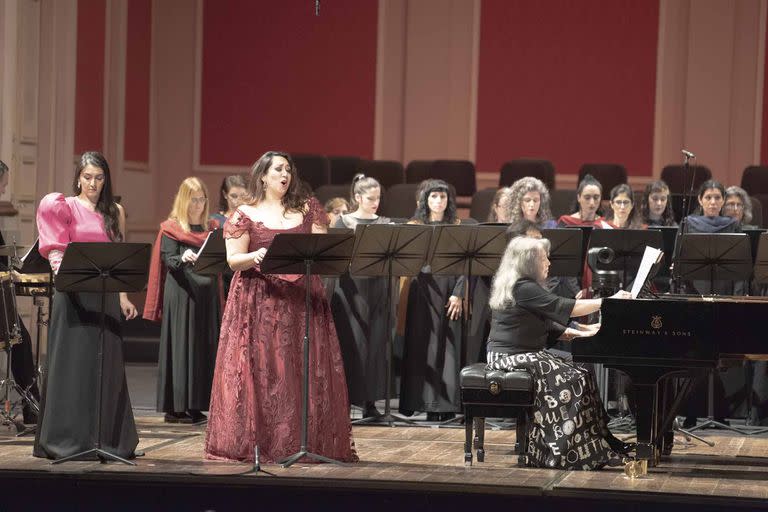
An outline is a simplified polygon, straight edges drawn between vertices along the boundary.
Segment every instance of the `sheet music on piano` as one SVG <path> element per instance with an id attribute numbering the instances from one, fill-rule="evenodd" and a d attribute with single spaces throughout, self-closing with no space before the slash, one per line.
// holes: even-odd
<path id="1" fill-rule="evenodd" d="M 640 265 L 631 290 L 631 296 L 633 299 L 637 298 L 650 276 L 650 274 L 655 265 L 661 262 L 664 254 L 661 250 L 646 245 Z"/>

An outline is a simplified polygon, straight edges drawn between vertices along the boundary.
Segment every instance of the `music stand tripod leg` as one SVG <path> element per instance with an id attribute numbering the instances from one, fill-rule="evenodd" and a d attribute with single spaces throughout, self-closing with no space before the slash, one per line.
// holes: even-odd
<path id="1" fill-rule="evenodd" d="M 345 463 L 317 454 L 308 451 L 308 419 L 309 385 L 309 357 L 311 309 L 311 268 L 312 260 L 308 259 L 305 262 L 305 332 L 303 342 L 303 369 L 302 402 L 301 439 L 301 445 L 299 451 L 292 455 L 278 462 L 283 468 L 287 468 L 305 457 L 322 462 L 332 463 L 342 465 Z"/>
<path id="2" fill-rule="evenodd" d="M 135 463 L 119 456 L 102 449 L 102 418 L 103 382 L 104 350 L 106 326 L 106 279 L 109 277 L 108 272 L 103 272 L 102 277 L 100 331 L 97 354 L 98 365 L 97 378 L 97 401 L 96 405 L 97 421 L 97 433 L 96 447 L 59 459 L 52 461 L 51 464 L 56 465 L 73 460 L 77 460 L 92 454 L 96 454 L 103 464 L 110 460 L 120 462 L 127 465 L 135 466 Z"/>

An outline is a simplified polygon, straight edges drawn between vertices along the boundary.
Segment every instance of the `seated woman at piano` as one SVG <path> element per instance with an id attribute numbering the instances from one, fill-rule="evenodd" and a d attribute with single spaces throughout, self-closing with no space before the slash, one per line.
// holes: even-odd
<path id="1" fill-rule="evenodd" d="M 571 363 L 544 350 L 557 340 L 571 341 L 596 334 L 600 324 L 585 325 L 571 322 L 570 318 L 583 316 L 598 311 L 603 299 L 570 299 L 557 296 L 543 288 L 550 264 L 548 257 L 550 245 L 548 240 L 516 236 L 507 246 L 493 283 L 490 302 L 492 317 L 487 356 L 488 369 L 507 371 L 525 370 L 531 373 L 536 382 L 534 418 L 529 430 L 527 458 L 529 466 L 558 469 L 598 469 L 606 465 L 620 465 L 623 456 L 634 448 L 613 436 L 607 428 L 608 417 L 601 402 L 594 377 L 579 365 Z M 621 291 L 610 298 L 624 299 L 630 296 L 629 292 Z"/>
<path id="2" fill-rule="evenodd" d="M 610 193 L 610 208 L 606 216 L 606 220 L 614 227 L 620 229 L 646 229 L 647 225 L 643 224 L 637 208 L 635 208 L 633 192 L 629 185 L 625 184 L 619 184 L 612 189 Z"/>
<path id="3" fill-rule="evenodd" d="M 640 207 L 642 222 L 648 226 L 677 226 L 674 215 L 670 199 L 670 191 L 668 185 L 662 180 L 657 180 L 646 185 Z"/>

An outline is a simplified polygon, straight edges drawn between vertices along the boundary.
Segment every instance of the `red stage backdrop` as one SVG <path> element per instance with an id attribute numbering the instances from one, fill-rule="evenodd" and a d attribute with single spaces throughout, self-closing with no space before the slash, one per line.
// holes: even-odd
<path id="1" fill-rule="evenodd" d="M 205 0 L 203 17 L 203 50 L 200 158 L 201 164 L 222 165 L 250 165 L 267 149 L 372 157 L 373 147 L 378 2 L 374 0 L 337 0 L 322 3 L 319 18 L 314 13 L 314 3 L 303 0 L 282 0 L 278 2 L 254 2 L 250 0 Z"/>
<path id="2" fill-rule="evenodd" d="M 478 171 L 497 171 L 504 161 L 522 157 L 549 158 L 560 173 L 575 173 L 583 163 L 622 163 L 632 175 L 650 175 L 652 171 L 656 61 L 659 9 L 658 0 L 639 1 L 631 0 L 483 0 L 481 10 L 477 144 Z"/>
<path id="3" fill-rule="evenodd" d="M 151 52 L 151 15 L 151 0 L 128 0 L 126 65 L 125 106 L 124 158 L 129 161 L 144 162 L 149 161 L 149 119 Z"/>
<path id="4" fill-rule="evenodd" d="M 74 148 L 77 155 L 89 150 L 103 150 L 104 85 L 105 27 L 106 3 L 102 0 L 78 0 L 77 61 Z"/>

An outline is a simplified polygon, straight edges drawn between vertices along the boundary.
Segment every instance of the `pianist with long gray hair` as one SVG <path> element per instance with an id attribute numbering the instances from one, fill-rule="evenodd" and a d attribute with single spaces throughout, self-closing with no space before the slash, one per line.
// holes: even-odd
<path id="1" fill-rule="evenodd" d="M 587 325 L 570 322 L 571 318 L 587 315 L 600 310 L 602 299 L 570 299 L 555 295 L 543 287 L 550 265 L 548 257 L 550 245 L 548 240 L 517 236 L 508 244 L 493 282 L 489 304 L 492 311 L 491 328 L 488 345 L 488 368 L 502 371 L 525 370 L 532 374 L 536 382 L 534 416 L 529 432 L 527 451 L 528 464 L 537 467 L 564 469 L 598 469 L 606 465 L 620 465 L 623 455 L 634 448 L 614 437 L 607 428 L 608 417 L 599 398 L 594 377 L 585 369 L 548 352 L 546 348 L 559 340 L 578 342 L 580 338 L 592 336 L 600 329 L 598 324 Z M 621 291 L 610 298 L 629 298 L 629 292 Z"/>

